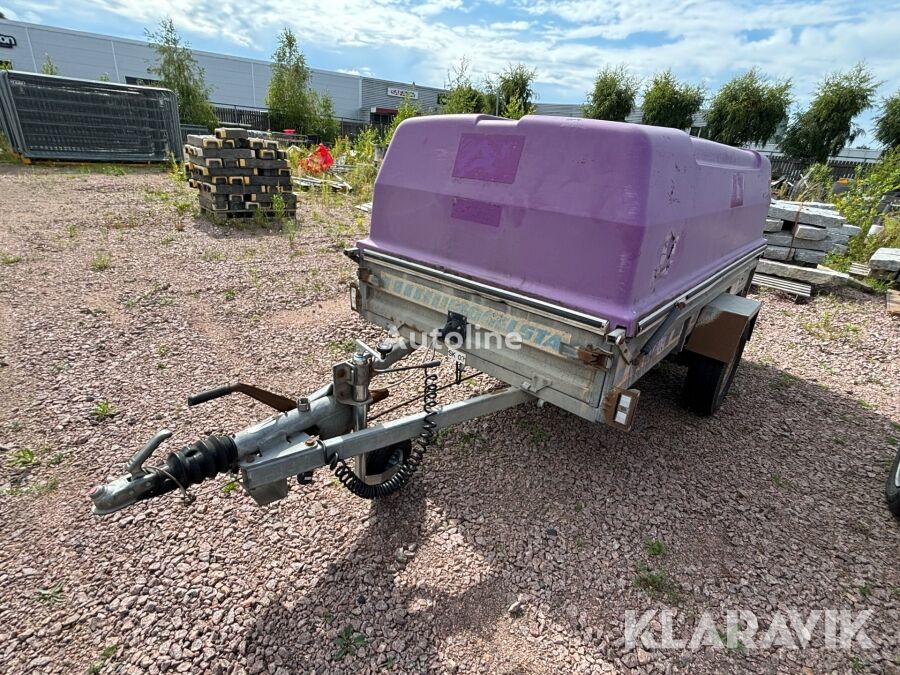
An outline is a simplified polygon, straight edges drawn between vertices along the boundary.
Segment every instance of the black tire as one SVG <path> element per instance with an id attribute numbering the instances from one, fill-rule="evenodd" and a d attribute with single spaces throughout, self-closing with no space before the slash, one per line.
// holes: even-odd
<path id="1" fill-rule="evenodd" d="M 900 518 L 900 452 L 899 450 L 894 460 L 887 478 L 885 489 L 885 496 L 887 503 L 889 509 L 894 516 Z"/>
<path id="2" fill-rule="evenodd" d="M 741 339 L 732 362 L 726 363 L 697 354 L 688 354 L 689 358 L 688 370 L 685 380 L 683 392 L 684 405 L 693 412 L 701 416 L 710 416 L 716 412 L 722 404 L 729 391 L 742 356 L 748 337 L 747 332 Z"/>

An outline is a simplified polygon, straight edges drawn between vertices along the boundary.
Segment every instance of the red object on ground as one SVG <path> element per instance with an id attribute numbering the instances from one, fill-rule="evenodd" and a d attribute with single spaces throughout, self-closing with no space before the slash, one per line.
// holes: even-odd
<path id="1" fill-rule="evenodd" d="M 329 151 L 323 144 L 319 144 L 315 150 L 308 156 L 300 160 L 300 166 L 304 172 L 314 174 L 324 173 L 329 168 L 333 165 L 334 161 L 332 156 Z"/>
<path id="2" fill-rule="evenodd" d="M 294 134 L 296 133 L 295 129 L 285 129 L 284 128 L 283 133 L 288 134 Z"/>

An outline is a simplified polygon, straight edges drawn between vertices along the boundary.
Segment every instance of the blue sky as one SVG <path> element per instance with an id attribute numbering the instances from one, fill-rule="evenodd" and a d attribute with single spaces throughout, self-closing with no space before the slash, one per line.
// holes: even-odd
<path id="1" fill-rule="evenodd" d="M 793 79 L 796 105 L 806 105 L 818 81 L 828 72 L 865 60 L 882 84 L 878 98 L 900 90 L 900 0 L 709 0 L 363 0 L 296 0 L 289 2 L 265 0 L 0 0 L 0 9 L 8 18 L 141 39 L 147 26 L 153 26 L 168 15 L 194 48 L 264 59 L 271 55 L 278 30 L 288 24 L 299 36 L 311 66 L 443 86 L 449 68 L 463 57 L 470 59 L 475 80 L 502 69 L 509 62 L 523 62 L 537 69 L 536 88 L 540 101 L 582 103 L 599 66 L 624 63 L 642 78 L 669 67 L 681 78 L 705 85 L 710 93 L 735 74 L 755 65 L 771 77 Z M 870 126 L 872 112 L 859 119 L 865 129 Z M 864 136 L 856 144 L 874 142 Z"/>

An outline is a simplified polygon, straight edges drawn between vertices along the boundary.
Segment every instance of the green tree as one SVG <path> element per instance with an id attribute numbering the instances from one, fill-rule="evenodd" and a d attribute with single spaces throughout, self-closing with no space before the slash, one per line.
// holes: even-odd
<path id="1" fill-rule="evenodd" d="M 53 62 L 48 54 L 45 53 L 43 62 L 41 68 L 41 73 L 45 75 L 59 75 L 60 72 L 58 68 Z"/>
<path id="2" fill-rule="evenodd" d="M 517 119 L 525 115 L 534 113 L 533 100 L 537 97 L 532 87 L 536 76 L 536 70 L 527 68 L 524 64 L 509 64 L 506 69 L 497 76 L 496 90 L 500 97 L 500 109 L 506 117 L 508 112 L 521 113 Z M 509 105 L 515 100 L 512 109 Z"/>
<path id="3" fill-rule="evenodd" d="M 639 79 L 631 74 L 625 65 L 607 66 L 600 70 L 595 80 L 593 90 L 588 93 L 588 98 L 583 111 L 584 117 L 593 119 L 617 121 L 624 121 L 634 108 L 636 98 L 639 88 Z"/>
<path id="4" fill-rule="evenodd" d="M 533 105 L 529 112 L 523 108 L 522 103 L 518 98 L 513 98 L 508 100 L 502 113 L 502 117 L 515 120 L 521 119 L 523 117 L 527 114 L 533 114 Z"/>
<path id="5" fill-rule="evenodd" d="M 175 28 L 171 17 L 162 20 L 156 32 L 146 31 L 150 45 L 156 54 L 156 64 L 149 69 L 157 78 L 161 86 L 173 90 L 177 97 L 181 122 L 205 126 L 211 131 L 217 124 L 216 116 L 209 101 L 210 89 L 206 84 L 204 70 L 197 62 L 187 43 L 183 41 Z"/>
<path id="6" fill-rule="evenodd" d="M 774 137 L 778 127 L 787 117 L 791 99 L 791 81 L 768 82 L 759 73 L 755 67 L 744 74 L 733 78 L 723 86 L 713 98 L 706 116 L 709 139 L 734 146 L 752 143 L 762 145 Z"/>
<path id="7" fill-rule="evenodd" d="M 340 133 L 340 126 L 336 118 L 332 99 L 330 95 L 326 93 L 320 96 L 313 96 L 316 103 L 316 119 L 313 128 L 315 134 L 319 136 L 322 142 L 329 144 L 333 143 Z"/>
<path id="8" fill-rule="evenodd" d="M 463 58 L 458 66 L 453 67 L 448 74 L 448 80 L 446 86 L 448 92 L 441 107 L 441 112 L 445 114 L 457 114 L 478 113 L 484 111 L 485 107 L 484 95 L 479 89 L 475 87 L 469 75 L 469 59 Z"/>
<path id="9" fill-rule="evenodd" d="M 789 126 L 781 143 L 781 150 L 789 156 L 807 163 L 825 162 L 862 133 L 862 129 L 852 124 L 855 117 L 872 106 L 876 90 L 879 84 L 865 65 L 860 62 L 848 71 L 830 73 L 820 85 L 810 107 L 796 115 Z"/>
<path id="10" fill-rule="evenodd" d="M 889 149 L 900 148 L 900 89 L 898 92 L 883 100 L 880 108 L 880 112 L 875 121 L 875 137 L 877 141 Z"/>
<path id="11" fill-rule="evenodd" d="M 655 75 L 644 94 L 642 123 L 650 125 L 683 129 L 690 128 L 694 116 L 700 109 L 704 100 L 704 92 L 702 87 L 678 82 L 670 69 Z"/>
<path id="12" fill-rule="evenodd" d="M 102 72 L 98 78 L 98 81 L 105 82 L 110 82 L 110 77 L 108 73 L 104 72 L 103 74 Z"/>
<path id="13" fill-rule="evenodd" d="M 277 47 L 273 55 L 272 71 L 267 93 L 266 100 L 272 126 L 277 129 L 293 128 L 305 133 L 312 133 L 318 122 L 317 100 L 309 88 L 310 71 L 293 30 L 285 27 L 279 35 Z"/>
<path id="14" fill-rule="evenodd" d="M 404 97 L 390 125 L 384 135 L 384 145 L 389 145 L 398 126 L 405 120 L 419 115 L 420 112 L 419 107 L 414 101 L 411 94 L 407 93 Z"/>

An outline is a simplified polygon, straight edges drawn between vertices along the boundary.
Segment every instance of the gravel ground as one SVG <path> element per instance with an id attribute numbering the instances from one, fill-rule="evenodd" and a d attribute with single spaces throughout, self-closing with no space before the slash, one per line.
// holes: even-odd
<path id="1" fill-rule="evenodd" d="M 168 425 L 180 445 L 212 432 L 231 432 L 267 414 L 261 406 L 235 396 L 187 411 L 187 394 L 240 379 L 295 396 L 321 385 L 353 336 L 379 337 L 349 311 L 345 288 L 354 268 L 338 251 L 365 227 L 364 217 L 346 204 L 304 198 L 295 246 L 275 229 L 217 227 L 191 215 L 182 189 L 164 175 L 0 166 L 0 577 L 0 671 L 11 673 L 314 673 L 900 672 L 900 528 L 883 506 L 883 483 L 900 431 L 900 323 L 883 312 L 884 300 L 851 292 L 820 296 L 805 306 L 768 293 L 760 322 L 726 405 L 711 421 L 691 416 L 677 405 L 683 369 L 663 366 L 644 377 L 637 426 L 628 434 L 588 423 L 555 409 L 526 406 L 470 422 L 443 436 L 415 480 L 394 498 L 370 504 L 340 489 L 327 469 L 272 507 L 258 508 L 223 478 L 195 488 L 196 504 L 186 509 L 171 495 L 103 519 L 91 516 L 86 493 L 91 486 L 121 471 L 123 462 L 155 431 Z M 775 617 L 789 610 L 872 610 L 864 629 L 873 644 L 828 650 L 819 624 L 807 649 L 746 649 L 746 645 L 650 650 L 625 644 L 625 613 L 676 607 L 675 638 L 688 638 L 706 611 L 723 631 L 728 608 L 755 612 L 762 634 Z M 443 399 L 491 386 L 477 380 Z M 415 394 L 417 381 L 399 387 Z M 340 658 L 342 644 L 357 650 Z"/>

